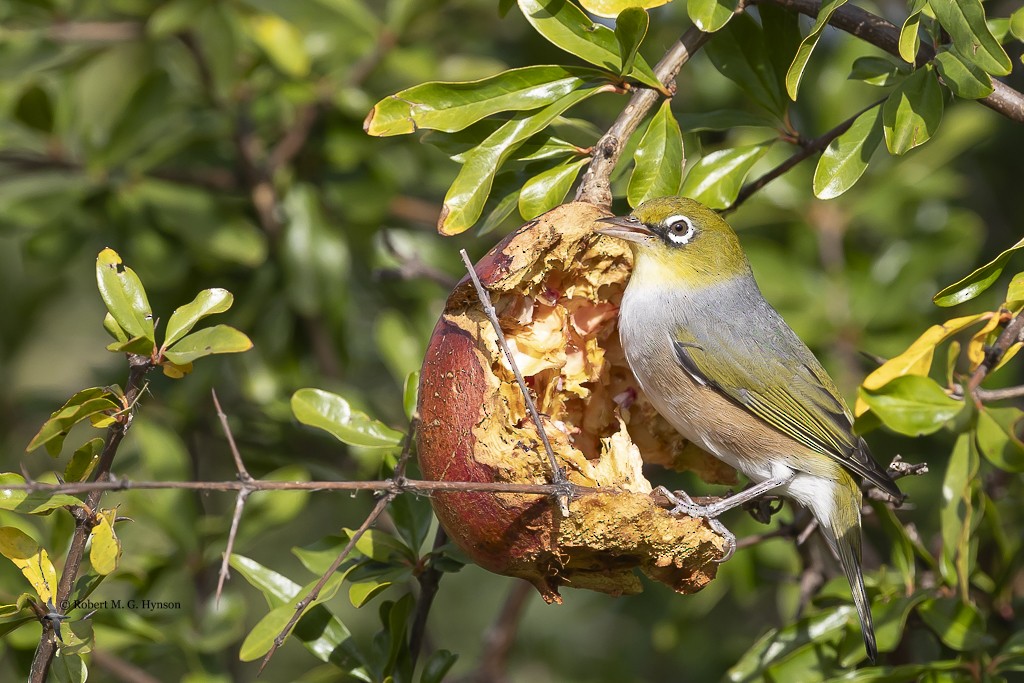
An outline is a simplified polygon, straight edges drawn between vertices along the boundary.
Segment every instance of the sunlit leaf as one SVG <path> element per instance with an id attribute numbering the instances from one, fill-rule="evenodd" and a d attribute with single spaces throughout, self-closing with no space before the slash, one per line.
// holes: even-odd
<path id="1" fill-rule="evenodd" d="M 335 394 L 317 389 L 308 388 L 296 391 L 291 398 L 291 407 L 296 417 L 301 423 L 327 431 L 343 442 L 352 445 L 371 447 L 394 447 L 403 441 L 404 435 L 369 417 L 364 413 L 352 409 L 345 399 Z"/>
<path id="2" fill-rule="evenodd" d="M 993 88 L 990 76 L 972 61 L 963 59 L 955 50 L 943 51 L 938 53 L 934 61 L 937 69 L 943 81 L 957 97 L 965 99 L 979 99 L 987 96 L 993 92 Z"/>
<path id="3" fill-rule="evenodd" d="M 946 583 L 957 588 L 962 598 L 967 598 L 971 573 L 972 557 L 970 550 L 971 538 L 976 512 L 973 505 L 973 490 L 979 468 L 979 457 L 971 434 L 963 433 L 958 437 L 947 466 L 942 485 L 942 506 L 940 510 L 941 531 L 943 542 L 940 567 L 942 576 Z"/>
<path id="4" fill-rule="evenodd" d="M 239 653 L 239 658 L 243 661 L 252 661 L 263 656 L 269 651 L 275 640 L 292 617 L 296 611 L 295 603 L 291 600 L 273 609 L 258 621 L 243 641 Z M 333 597 L 337 592 L 344 578 L 344 574 L 336 573 L 330 577 L 317 598 L 311 602 L 303 611 L 303 616 L 308 615 L 311 609 Z M 295 595 L 304 596 L 308 594 L 319 580 L 316 580 L 299 589 Z M 287 636 L 291 635 L 290 631 Z"/>
<path id="5" fill-rule="evenodd" d="M 769 666 L 785 659 L 801 649 L 824 641 L 830 637 L 841 633 L 851 621 L 856 619 L 854 606 L 844 605 L 837 608 L 802 619 L 795 623 L 780 629 L 771 630 L 749 649 L 742 657 L 726 674 L 726 680 L 736 683 L 751 683 L 764 680 L 764 673 Z"/>
<path id="6" fill-rule="evenodd" d="M 521 216 L 527 220 L 533 219 L 560 204 L 575 181 L 581 169 L 590 162 L 590 158 L 587 157 L 564 163 L 547 170 L 533 177 L 524 184 L 518 198 L 518 205 Z"/>
<path id="7" fill-rule="evenodd" d="M 360 608 L 391 586 L 391 582 L 371 582 L 352 583 L 349 589 L 349 600 L 353 607 Z"/>
<path id="8" fill-rule="evenodd" d="M 971 300 L 990 287 L 1002 273 L 1006 264 L 1014 253 L 1024 247 L 1024 238 L 1000 254 L 994 259 L 954 284 L 948 286 L 935 295 L 933 300 L 937 305 L 947 307 L 956 305 Z"/>
<path id="9" fill-rule="evenodd" d="M 769 149 L 770 143 L 760 144 L 723 149 L 704 156 L 696 163 L 691 165 L 681 188 L 681 194 L 701 202 L 712 208 L 720 209 L 728 207 L 736 198 L 747 175 L 754 165 Z"/>
<path id="10" fill-rule="evenodd" d="M 447 192 L 438 225 L 439 232 L 448 235 L 458 234 L 468 229 L 479 219 L 494 181 L 495 175 L 509 155 L 526 140 L 549 125 L 553 119 L 574 105 L 605 89 L 607 85 L 575 91 L 536 113 L 517 116 L 500 127 L 477 147 L 465 154 L 465 163 Z"/>
<path id="11" fill-rule="evenodd" d="M 905 61 L 911 64 L 915 63 L 920 44 L 919 30 L 922 12 L 928 0 L 914 0 L 912 4 L 908 15 L 901 27 L 898 44 L 899 56 Z"/>
<path id="12" fill-rule="evenodd" d="M 57 584 L 56 571 L 45 549 L 40 547 L 38 543 L 21 530 L 14 527 L 0 527 L 0 553 L 15 564 L 32 586 L 43 603 L 52 603 L 56 596 Z"/>
<path id="13" fill-rule="evenodd" d="M 403 407 L 407 418 L 411 420 L 417 411 L 419 389 L 420 371 L 416 370 L 408 374 L 404 382 L 403 397 Z"/>
<path id="14" fill-rule="evenodd" d="M 169 347 L 186 335 L 195 325 L 202 318 L 227 311 L 233 303 L 233 296 L 227 289 L 204 289 L 190 303 L 180 307 L 173 312 L 168 321 L 166 328 L 166 335 L 163 343 L 165 347 Z"/>
<path id="15" fill-rule="evenodd" d="M 1009 32 L 1019 40 L 1024 41 L 1024 7 L 1021 7 L 1012 13 L 1009 20 Z"/>
<path id="16" fill-rule="evenodd" d="M 9 473 L 0 473 L 0 510 L 9 510 L 29 514 L 37 514 L 65 506 L 81 506 L 81 500 L 70 495 L 45 491 L 30 491 L 2 488 L 6 486 L 24 486 L 26 482 L 20 474 Z"/>
<path id="17" fill-rule="evenodd" d="M 796 100 L 800 83 L 811 55 L 822 33 L 833 13 L 840 7 L 845 4 L 847 0 L 825 0 L 818 11 L 815 21 L 809 33 L 800 44 L 786 75 L 786 87 L 788 95 L 792 100 Z"/>
<path id="18" fill-rule="evenodd" d="M 123 264 L 119 254 L 108 248 L 100 252 L 97 258 L 96 267 L 97 282 L 101 297 L 117 324 L 131 337 L 143 337 L 155 343 L 153 316 L 143 285 L 134 271 Z"/>
<path id="19" fill-rule="evenodd" d="M 651 120 L 634 153 L 634 169 L 630 177 L 627 192 L 628 203 L 634 207 L 651 198 L 677 195 L 681 186 L 684 160 L 682 134 L 672 112 L 670 100 L 665 100 Z"/>
<path id="20" fill-rule="evenodd" d="M 614 18 L 628 8 L 636 8 L 647 9 L 663 5 L 672 0 L 580 0 L 580 5 L 588 12 L 597 16 L 608 18 Z M 510 0 L 510 4 L 513 4 L 514 0 Z"/>
<path id="21" fill-rule="evenodd" d="M 932 66 L 928 65 L 915 71 L 898 85 L 889 96 L 883 106 L 883 123 L 886 142 L 890 152 L 895 155 L 900 155 L 928 141 L 937 129 L 942 118 L 943 106 L 942 91 Z"/>
<path id="22" fill-rule="evenodd" d="M 59 649 L 57 654 L 52 661 L 50 668 L 50 674 L 55 683 L 85 683 L 88 676 L 88 672 L 86 664 L 80 655 L 76 654 L 65 654 Z"/>
<path id="23" fill-rule="evenodd" d="M 648 13 L 641 8 L 631 7 L 623 10 L 617 17 L 614 30 L 615 37 L 618 43 L 621 63 L 619 73 L 623 75 L 628 74 L 632 69 L 640 46 L 647 32 L 649 21 Z"/>
<path id="24" fill-rule="evenodd" d="M 187 335 L 170 347 L 164 354 L 170 361 L 178 365 L 184 365 L 192 362 L 199 358 L 214 354 L 234 353 L 247 351 L 252 348 L 252 343 L 248 336 L 235 328 L 225 325 L 216 325 Z"/>
<path id="25" fill-rule="evenodd" d="M 45 422 L 26 448 L 27 453 L 45 445 L 49 453 L 55 457 L 60 453 L 65 436 L 75 424 L 99 414 L 117 412 L 122 406 L 114 400 L 114 395 L 104 387 L 92 387 L 78 392 L 71 398 Z"/>
<path id="26" fill-rule="evenodd" d="M 526 111 L 548 106 L 573 91 L 605 79 L 601 72 L 587 68 L 556 66 L 531 66 L 506 71 L 494 76 L 476 81 L 455 83 L 437 82 L 424 83 L 399 92 L 382 100 L 375 105 L 364 122 L 364 129 L 370 135 L 387 136 L 411 133 L 421 129 L 434 129 L 447 132 L 459 131 L 491 115 L 505 111 Z"/>
<path id="27" fill-rule="evenodd" d="M 735 11 L 735 3 L 731 0 L 687 0 L 687 13 L 696 26 L 704 32 L 711 33 L 718 31 L 727 24 Z"/>
<path id="28" fill-rule="evenodd" d="M 1015 310 L 1020 306 L 1024 305 L 1024 272 L 1020 272 L 1013 277 L 1009 285 L 1005 299 L 1007 305 L 1011 310 Z"/>
<path id="29" fill-rule="evenodd" d="M 977 446 L 982 455 L 994 465 L 1005 471 L 1014 472 L 1024 472 L 1024 442 L 1021 441 L 1019 427 L 1024 414 L 1019 408 L 995 408 L 987 406 L 978 413 L 976 432 Z"/>
<path id="30" fill-rule="evenodd" d="M 970 362 L 970 368 L 972 371 L 984 360 L 985 354 L 985 348 L 988 344 L 989 337 L 1000 324 L 1000 316 L 992 315 L 985 325 L 973 334 L 967 345 L 967 356 Z"/>
<path id="31" fill-rule="evenodd" d="M 619 73 L 622 65 L 618 44 L 614 32 L 605 26 L 593 22 L 578 8 L 567 0 L 518 0 L 519 7 L 529 23 L 544 37 L 558 47 L 590 63 L 609 71 Z M 637 55 L 634 66 L 627 75 L 647 86 L 665 92 L 664 88 L 642 56 Z"/>
<path id="32" fill-rule="evenodd" d="M 914 436 L 933 433 L 959 414 L 965 407 L 965 403 L 948 396 L 942 387 L 928 377 L 919 375 L 904 375 L 895 378 L 878 389 L 868 389 L 862 386 L 859 395 L 867 405 L 887 427 L 899 433 Z"/>
<path id="33" fill-rule="evenodd" d="M 955 47 L 961 55 L 968 56 L 982 69 L 990 74 L 1003 76 L 1010 73 L 1012 64 L 1007 54 L 992 35 L 985 21 L 985 12 L 981 0 L 929 0 L 929 4 L 942 27 L 949 33 Z"/>
<path id="34" fill-rule="evenodd" d="M 96 517 L 97 524 L 91 529 L 91 544 L 89 556 L 93 569 L 101 575 L 109 575 L 116 569 L 122 552 L 121 545 L 113 528 L 113 521 L 116 514 L 116 510 L 105 510 L 99 512 Z"/>
<path id="35" fill-rule="evenodd" d="M 853 186 L 866 170 L 872 154 L 883 139 L 881 107 L 875 107 L 858 116 L 848 130 L 832 141 L 823 153 L 816 167 L 813 180 L 813 191 L 819 199 L 830 199 L 841 195 Z"/>

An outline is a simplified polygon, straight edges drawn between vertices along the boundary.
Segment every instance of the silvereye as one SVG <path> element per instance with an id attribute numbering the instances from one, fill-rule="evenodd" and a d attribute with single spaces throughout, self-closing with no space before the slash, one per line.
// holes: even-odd
<path id="1" fill-rule="evenodd" d="M 861 477 L 900 501 L 903 496 L 889 475 L 874 461 L 864 440 L 852 432 L 852 417 L 834 383 L 811 352 L 761 294 L 735 232 L 717 213 L 689 198 L 667 197 L 644 202 L 628 217 L 602 218 L 599 233 L 629 241 L 634 257 L 634 268 L 620 305 L 619 331 L 626 358 L 641 388 L 659 412 L 685 437 L 744 474 L 754 484 L 740 493 L 708 506 L 695 505 L 683 492 L 677 492 L 675 512 L 708 519 L 729 541 L 726 557 L 731 554 L 736 539 L 714 519 L 723 512 L 770 491 L 794 500 L 810 509 L 850 583 L 868 655 L 873 662 L 877 651 L 861 567 L 861 490 L 858 483 Z"/>

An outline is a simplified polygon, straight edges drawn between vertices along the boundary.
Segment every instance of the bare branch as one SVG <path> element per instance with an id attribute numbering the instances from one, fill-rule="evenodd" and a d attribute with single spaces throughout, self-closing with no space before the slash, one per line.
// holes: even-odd
<path id="1" fill-rule="evenodd" d="M 234 460 L 238 475 L 240 481 L 250 481 L 253 479 L 247 470 L 238 449 L 228 422 L 228 418 L 221 408 L 215 389 L 211 389 L 212 399 L 220 422 L 224 431 L 232 455 Z"/>
<path id="2" fill-rule="evenodd" d="M 108 484 L 112 463 L 119 446 L 132 422 L 132 408 L 136 403 L 143 389 L 146 374 L 153 366 L 149 356 L 128 355 L 129 375 L 125 388 L 125 405 L 131 407 L 108 428 L 105 441 L 95 472 L 93 484 Z M 93 523 L 93 515 L 85 510 L 94 511 L 98 509 L 104 488 L 94 488 L 89 493 L 83 507 L 74 507 L 72 513 L 75 518 L 75 527 L 66 559 L 58 584 L 55 603 L 60 614 L 65 614 L 62 605 L 67 604 L 84 555 L 86 545 Z M 52 626 L 53 620 L 43 620 L 42 634 L 32 662 L 28 679 L 32 683 L 45 683 L 57 645 Z M 35 481 L 25 486 L 40 486 Z"/>
<path id="3" fill-rule="evenodd" d="M 583 176 L 575 197 L 576 201 L 586 202 L 609 209 L 612 202 L 610 179 L 613 170 L 618 162 L 625 144 L 662 95 L 656 90 L 649 88 L 638 88 L 610 128 L 595 145 L 592 160 Z M 674 80 L 680 69 L 699 48 L 703 46 L 711 35 L 692 26 L 666 53 L 655 67 L 655 74 L 666 87 L 674 92 Z"/>
<path id="4" fill-rule="evenodd" d="M 847 4 L 838 8 L 830 18 L 829 24 L 880 48 L 899 58 L 899 28 L 882 18 L 851 4 Z M 992 78 L 994 92 L 978 101 L 1011 120 L 1024 123 L 1024 95 L 998 79 Z M 771 4 L 787 8 L 811 17 L 816 17 L 822 5 L 818 0 L 749 0 L 749 4 Z M 935 49 L 930 45 L 922 43 L 915 62 L 920 65 L 935 58 Z"/>
<path id="5" fill-rule="evenodd" d="M 1024 340 L 1024 310 L 1010 320 L 994 344 L 986 352 L 984 359 L 971 376 L 966 385 L 966 392 L 975 396 L 975 401 L 980 404 L 981 400 L 975 393 L 991 370 L 998 365 L 1010 348 L 1015 344 Z"/>
<path id="6" fill-rule="evenodd" d="M 273 644 L 261 664 L 256 676 L 260 675 L 277 650 L 283 643 L 306 609 L 319 595 L 323 588 L 354 548 L 356 544 L 361 537 L 384 511 L 396 494 L 389 493 L 380 498 L 371 512 L 360 526 L 353 534 L 349 541 L 335 560 L 312 589 L 296 606 L 295 611 L 290 620 L 275 638 Z"/>
<path id="7" fill-rule="evenodd" d="M 437 592 L 442 573 L 430 560 L 425 568 L 417 577 L 420 589 L 410 634 L 409 644 L 412 667 L 415 668 L 416 662 L 421 652 L 425 638 L 427 618 Z M 439 526 L 436 532 L 432 548 L 432 557 L 449 541 L 447 535 L 443 528 Z"/>
<path id="8" fill-rule="evenodd" d="M 487 290 L 483 286 L 464 248 L 460 254 L 473 283 L 485 314 L 489 320 L 496 334 L 497 340 L 514 374 L 547 455 L 552 472 L 552 483 L 560 488 L 558 499 L 563 517 L 569 517 L 568 500 L 572 493 L 572 487 L 569 483 L 563 470 L 559 465 L 537 409 L 524 378 L 511 352 Z"/>

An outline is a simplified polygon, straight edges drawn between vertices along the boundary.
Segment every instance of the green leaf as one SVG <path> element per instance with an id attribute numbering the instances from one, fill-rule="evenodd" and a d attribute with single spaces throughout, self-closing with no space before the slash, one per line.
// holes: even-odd
<path id="1" fill-rule="evenodd" d="M 98 513 L 96 526 L 91 530 L 90 562 L 97 573 L 105 576 L 110 574 L 116 569 L 122 552 L 121 545 L 113 529 L 113 521 L 117 512 L 112 510 Z"/>
<path id="2" fill-rule="evenodd" d="M 97 283 L 101 297 L 117 324 L 131 337 L 144 337 L 155 344 L 154 326 L 152 312 L 143 285 L 134 271 L 123 264 L 119 255 L 111 249 L 106 248 L 97 256 L 96 267 Z"/>
<path id="3" fill-rule="evenodd" d="M 416 413 L 418 404 L 419 385 L 420 377 L 420 371 L 416 370 L 408 374 L 404 382 L 403 395 L 403 407 L 407 418 L 411 420 Z"/>
<path id="4" fill-rule="evenodd" d="M 1024 272 L 1020 272 L 1013 277 L 1009 285 L 1005 299 L 1008 308 L 1015 310 L 1024 304 Z"/>
<path id="5" fill-rule="evenodd" d="M 872 155 L 883 138 L 881 107 L 875 107 L 859 115 L 854 121 L 850 128 L 831 142 L 823 153 L 816 167 L 813 180 L 814 195 L 821 199 L 829 199 L 839 196 L 851 188 L 863 174 L 867 168 Z"/>
<path id="6" fill-rule="evenodd" d="M 917 612 L 926 625 L 936 633 L 945 645 L 957 651 L 976 651 L 989 647 L 995 643 L 994 637 L 986 633 L 984 619 L 976 607 L 957 598 L 934 598 L 926 601 L 918 607 Z"/>
<path id="7" fill-rule="evenodd" d="M 759 127 L 774 128 L 776 124 L 773 118 L 766 115 L 736 110 L 723 109 L 706 112 L 677 114 L 675 118 L 681 129 L 688 132 L 725 131 L 740 127 Z"/>
<path id="8" fill-rule="evenodd" d="M 120 403 L 114 401 L 115 396 L 108 389 L 101 387 L 94 387 L 80 391 L 73 396 L 45 422 L 26 448 L 28 453 L 44 445 L 52 456 L 56 457 L 60 453 L 64 439 L 72 427 L 79 422 L 97 415 L 115 413 L 121 409 Z"/>
<path id="9" fill-rule="evenodd" d="M 876 602 L 872 611 L 874 619 L 876 640 L 879 652 L 890 652 L 896 649 L 903 639 L 908 618 L 914 607 L 918 605 L 928 597 L 927 592 L 919 591 L 906 596 L 895 598 L 885 602 Z"/>
<path id="10" fill-rule="evenodd" d="M 795 101 L 798 93 L 799 85 L 810 57 L 822 33 L 833 13 L 840 7 L 845 4 L 847 0 L 826 0 L 821 6 L 810 32 L 801 42 L 790 66 L 785 79 L 787 92 L 790 98 Z"/>
<path id="11" fill-rule="evenodd" d="M 56 571 L 45 549 L 40 547 L 37 542 L 21 530 L 14 527 L 0 527 L 0 553 L 14 563 L 33 587 L 43 604 L 53 601 L 56 595 L 57 585 Z"/>
<path id="12" fill-rule="evenodd" d="M 973 493 L 980 463 L 972 435 L 963 432 L 956 440 L 944 477 L 942 487 L 942 506 L 940 510 L 940 518 L 942 541 L 942 552 L 940 570 L 943 578 L 948 585 L 957 587 L 962 598 L 967 599 L 973 561 L 971 550 L 971 532 L 975 524 L 976 514 L 973 503 Z"/>
<path id="13" fill-rule="evenodd" d="M 460 131 L 485 118 L 504 111 L 527 111 L 547 106 L 585 85 L 607 80 L 607 76 L 598 71 L 586 68 L 557 66 L 532 66 L 506 71 L 492 77 L 470 82 L 428 82 L 406 89 L 380 101 L 371 110 L 364 123 L 364 131 L 373 136 L 390 136 L 411 133 L 421 129 L 432 129 L 447 132 Z"/>
<path id="14" fill-rule="evenodd" d="M 1000 254 L 994 259 L 959 281 L 946 287 L 934 296 L 933 300 L 937 305 L 945 307 L 953 306 L 973 299 L 992 285 L 1002 273 L 1010 257 L 1017 251 L 1024 248 L 1024 238 Z"/>
<path id="15" fill-rule="evenodd" d="M 886 58 L 869 56 L 859 58 L 854 61 L 848 80 L 859 80 L 875 86 L 890 86 L 896 84 L 907 73 L 902 66 Z"/>
<path id="16" fill-rule="evenodd" d="M 934 61 L 936 67 L 946 86 L 958 97 L 965 99 L 979 99 L 987 96 L 993 92 L 993 88 L 990 76 L 973 62 L 962 58 L 956 51 L 939 51 Z"/>
<path id="17" fill-rule="evenodd" d="M 843 606 L 805 618 L 784 628 L 771 630 L 749 649 L 733 667 L 727 671 L 726 680 L 736 683 L 752 683 L 765 680 L 764 673 L 768 667 L 787 658 L 803 648 L 825 641 L 844 631 L 850 623 L 856 619 L 854 606 L 850 605 Z"/>
<path id="18" fill-rule="evenodd" d="M 745 13 L 735 17 L 721 30 L 714 35 L 703 50 L 718 71 L 738 85 L 752 100 L 772 114 L 781 118 L 787 107 L 787 101 L 769 51 L 770 41 L 755 20 Z"/>
<path id="19" fill-rule="evenodd" d="M 1009 19 L 1009 32 L 1019 40 L 1024 41 L 1024 7 L 1021 7 L 1012 13 Z"/>
<path id="20" fill-rule="evenodd" d="M 104 444 L 104 439 L 98 437 L 88 441 L 75 451 L 65 467 L 64 478 L 66 482 L 78 482 L 85 481 L 91 473 L 97 463 Z"/>
<path id="21" fill-rule="evenodd" d="M 40 514 L 58 508 L 66 506 L 81 506 L 82 501 L 70 495 L 43 491 L 36 491 L 16 490 L 2 487 L 7 486 L 24 486 L 26 482 L 20 474 L 9 473 L 0 473 L 0 510 L 9 510 L 29 514 Z"/>
<path id="22" fill-rule="evenodd" d="M 889 96 L 883 106 L 883 123 L 886 142 L 890 152 L 895 155 L 901 155 L 927 141 L 935 132 L 942 118 L 943 104 L 942 91 L 932 66 L 928 65 L 915 71 L 897 86 Z"/>
<path id="23" fill-rule="evenodd" d="M 630 206 L 635 207 L 651 198 L 677 195 L 681 185 L 684 161 L 682 135 L 678 123 L 673 115 L 670 100 L 665 100 L 652 118 L 634 154 L 634 169 L 630 177 L 627 190 L 627 198 Z"/>
<path id="24" fill-rule="evenodd" d="M 513 189 L 504 190 L 505 178 L 515 177 L 519 174 L 503 173 L 496 177 L 494 185 L 494 192 L 488 200 L 488 205 L 493 206 L 480 225 L 477 233 L 482 236 L 489 233 L 498 227 L 513 214 L 518 205 L 518 198 L 522 188 L 517 183 Z M 488 208 L 485 204 L 485 213 Z"/>
<path id="25" fill-rule="evenodd" d="M 357 609 L 362 607 L 379 594 L 391 586 L 393 582 L 379 582 L 371 581 L 351 584 L 349 590 L 349 599 L 351 604 Z"/>
<path id="26" fill-rule="evenodd" d="M 600 86 L 573 92 L 536 113 L 517 116 L 500 127 L 477 147 L 466 153 L 464 163 L 458 175 L 447 192 L 438 225 L 439 232 L 446 235 L 458 234 L 468 229 L 479 219 L 494 181 L 494 177 L 504 162 L 523 142 L 546 127 L 557 117 L 571 107 L 599 92 L 605 90 L 610 86 Z"/>
<path id="27" fill-rule="evenodd" d="M 736 3 L 731 0 L 687 0 L 687 11 L 690 18 L 699 29 L 707 33 L 715 33 L 724 27 L 733 15 Z"/>
<path id="28" fill-rule="evenodd" d="M 345 399 L 335 394 L 318 389 L 306 388 L 295 392 L 291 399 L 292 410 L 299 422 L 327 431 L 343 442 L 352 445 L 370 447 L 394 447 L 401 443 L 405 435 L 369 417 L 364 413 L 353 410 Z"/>
<path id="29" fill-rule="evenodd" d="M 217 325 L 212 327 L 203 329 L 182 338 L 164 353 L 165 357 L 172 362 L 179 365 L 190 363 L 200 358 L 214 354 L 234 353 L 247 351 L 253 347 L 252 343 L 248 336 L 236 329 L 227 325 Z"/>
<path id="30" fill-rule="evenodd" d="M 900 57 L 909 64 L 914 64 L 920 45 L 919 30 L 922 12 L 928 0 L 913 0 L 909 14 L 901 27 L 898 44 L 898 49 Z"/>
<path id="31" fill-rule="evenodd" d="M 108 345 L 106 349 L 112 352 L 119 353 L 126 353 L 140 355 L 151 355 L 155 346 L 152 341 L 144 337 L 134 337 L 126 342 L 115 342 Z"/>
<path id="32" fill-rule="evenodd" d="M 981 0 L 929 0 L 929 4 L 942 27 L 949 33 L 955 47 L 961 55 L 969 56 L 971 60 L 987 73 L 1000 76 L 1009 74 L 1012 68 L 1012 63 L 1006 53 L 991 33 L 986 23 L 985 13 Z"/>
<path id="33" fill-rule="evenodd" d="M 118 342 L 124 343 L 129 341 L 129 337 L 108 311 L 104 316 L 103 325 L 104 329 Z"/>
<path id="34" fill-rule="evenodd" d="M 984 407 L 978 414 L 976 437 L 978 449 L 993 465 L 1005 471 L 1014 472 L 1024 472 L 1024 443 L 1020 439 L 1018 427 L 1022 418 L 1024 418 L 1024 412 L 1017 408 L 1000 408 Z"/>
<path id="35" fill-rule="evenodd" d="M 290 600 L 272 610 L 261 618 L 245 638 L 240 649 L 239 658 L 243 661 L 252 661 L 265 655 L 270 649 L 275 639 L 296 612 L 295 602 Z M 337 592 L 345 576 L 341 573 L 335 573 L 330 577 L 318 596 L 303 611 L 303 617 L 309 614 L 311 609 L 333 597 Z M 294 597 L 307 596 L 320 579 L 301 587 Z"/>
<path id="36" fill-rule="evenodd" d="M 54 657 L 50 670 L 52 676 L 55 683 L 83 683 L 87 680 L 88 674 L 87 666 L 81 656 L 77 654 L 64 654 L 62 650 L 58 650 L 57 656 Z"/>
<path id="37" fill-rule="evenodd" d="M 426 661 L 420 678 L 420 683 L 441 683 L 448 672 L 458 659 L 458 656 L 447 650 L 442 649 L 434 652 Z"/>
<path id="38" fill-rule="evenodd" d="M 167 324 L 165 338 L 163 344 L 165 348 L 170 346 L 187 334 L 199 320 L 210 315 L 222 313 L 230 309 L 233 302 L 233 296 L 228 290 L 216 288 L 204 290 L 199 293 L 192 302 L 176 309 L 172 314 Z"/>
<path id="39" fill-rule="evenodd" d="M 681 194 L 701 202 L 712 208 L 720 209 L 728 207 L 736 198 L 748 173 L 754 165 L 769 150 L 770 143 L 736 147 L 720 150 L 707 155 L 691 166 L 682 185 Z"/>
<path id="40" fill-rule="evenodd" d="M 862 386 L 858 394 L 886 426 L 899 433 L 914 436 L 918 436 L 935 432 L 964 409 L 966 404 L 949 396 L 934 380 L 922 375 L 904 375 L 895 378 L 878 389 L 867 389 Z"/>
<path id="41" fill-rule="evenodd" d="M 618 42 L 613 31 L 603 25 L 592 22 L 584 12 L 566 0 L 518 0 L 519 7 L 528 22 L 547 40 L 558 47 L 588 62 L 611 72 L 620 73 L 622 65 Z M 634 65 L 627 75 L 643 84 L 667 94 L 665 89 L 642 56 L 637 54 Z"/>
<path id="42" fill-rule="evenodd" d="M 647 32 L 649 23 L 649 17 L 646 11 L 638 7 L 629 7 L 620 12 L 616 19 L 614 33 L 618 43 L 621 65 L 618 74 L 623 75 L 628 74 L 633 68 L 638 50 Z"/>
<path id="43" fill-rule="evenodd" d="M 374 529 L 367 529 L 360 537 L 356 544 L 355 549 L 364 556 L 376 562 L 384 563 L 405 562 L 415 562 L 418 554 L 399 539 L 387 532 Z M 354 530 L 346 528 L 342 531 L 342 536 L 346 537 L 346 542 L 355 534 Z"/>
<path id="44" fill-rule="evenodd" d="M 564 163 L 549 169 L 533 177 L 524 184 L 518 198 L 518 205 L 520 213 L 524 219 L 531 220 L 560 204 L 575 181 L 578 174 L 583 167 L 590 162 L 590 158 L 586 157 Z"/>

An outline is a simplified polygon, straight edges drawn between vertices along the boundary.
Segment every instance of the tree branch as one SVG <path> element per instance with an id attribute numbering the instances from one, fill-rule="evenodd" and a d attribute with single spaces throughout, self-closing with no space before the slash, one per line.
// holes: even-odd
<path id="1" fill-rule="evenodd" d="M 120 444 L 131 425 L 134 406 L 144 386 L 144 378 L 153 365 L 149 356 L 128 355 L 129 375 L 126 385 L 124 403 L 126 412 L 107 429 L 105 444 L 96 467 L 94 484 L 108 483 L 112 463 Z M 64 605 L 68 604 L 83 557 L 94 519 L 104 489 L 97 487 L 90 491 L 83 507 L 76 507 L 71 511 L 75 518 L 75 527 L 65 563 L 58 583 L 55 603 L 59 614 L 65 614 Z M 57 640 L 53 631 L 52 620 L 42 620 L 42 633 L 31 666 L 28 680 L 32 683 L 43 683 L 47 680 L 51 663 L 57 649 Z"/>
<path id="2" fill-rule="evenodd" d="M 586 202 L 609 209 L 612 202 L 610 183 L 612 171 L 618 162 L 625 144 L 660 98 L 662 93 L 650 88 L 638 88 L 610 128 L 595 145 L 592 160 L 583 176 L 575 197 L 576 201 Z M 674 91 L 674 80 L 680 69 L 696 51 L 705 44 L 711 35 L 692 26 L 666 53 L 655 67 L 655 74 L 664 85 Z"/>
<path id="3" fill-rule="evenodd" d="M 896 57 L 900 57 L 898 44 L 900 29 L 891 23 L 880 17 L 851 4 L 847 4 L 838 8 L 829 20 L 829 24 L 888 52 Z M 998 79 L 992 77 L 993 93 L 979 100 L 982 104 L 1012 120 L 1024 123 L 1024 95 Z M 749 0 L 749 4 L 772 4 L 792 10 L 811 17 L 816 17 L 822 5 L 818 0 Z M 916 59 L 918 66 L 935 58 L 935 51 L 932 46 L 922 43 Z"/>
<path id="4" fill-rule="evenodd" d="M 994 344 L 986 352 L 984 359 L 975 370 L 968 381 L 966 387 L 966 393 L 974 395 L 975 401 L 981 403 L 981 398 L 975 393 L 979 388 L 981 383 L 993 368 L 998 365 L 1008 350 L 1016 343 L 1024 341 L 1024 310 L 1008 323 Z"/>
<path id="5" fill-rule="evenodd" d="M 409 646 L 413 670 L 421 652 L 425 636 L 427 619 L 439 586 L 443 572 L 436 568 L 433 561 L 429 561 L 424 569 L 417 577 L 420 590 L 410 634 Z M 432 558 L 449 541 L 444 528 L 439 526 L 435 535 L 431 554 Z"/>

